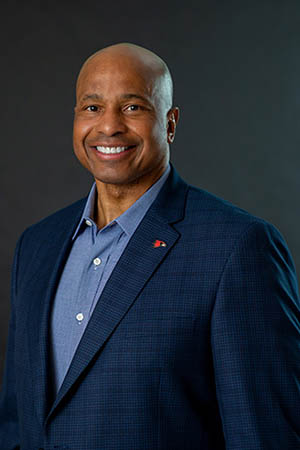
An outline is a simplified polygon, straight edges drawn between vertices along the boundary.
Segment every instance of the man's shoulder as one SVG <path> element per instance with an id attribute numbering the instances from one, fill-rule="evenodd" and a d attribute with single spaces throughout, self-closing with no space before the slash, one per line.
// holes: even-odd
<path id="1" fill-rule="evenodd" d="M 217 241 L 230 244 L 238 241 L 244 234 L 253 236 L 253 239 L 268 241 L 271 235 L 276 235 L 280 240 L 282 238 L 278 229 L 272 224 L 263 218 L 256 215 L 202 188 L 196 187 L 190 184 L 179 175 L 172 166 L 171 179 L 171 190 L 167 192 L 167 196 L 164 199 L 164 208 L 169 209 L 179 210 L 183 207 L 182 213 L 178 215 L 182 218 L 176 222 L 177 230 L 188 239 L 197 241 L 200 239 L 216 242 Z M 176 213 L 172 215 L 176 218 Z"/>
<path id="2" fill-rule="evenodd" d="M 209 234 L 222 236 L 226 238 L 233 235 L 237 238 L 246 232 L 257 234 L 276 234 L 280 233 L 276 227 L 267 220 L 252 213 L 232 203 L 205 190 L 189 185 L 186 203 L 186 211 L 184 223 L 183 225 L 194 231 L 198 229 L 205 230 Z"/>
<path id="3" fill-rule="evenodd" d="M 48 216 L 33 224 L 26 228 L 23 234 L 28 237 L 32 236 L 36 239 L 41 235 L 46 235 L 49 240 L 52 234 L 57 232 L 62 229 L 67 229 L 76 226 L 82 214 L 87 198 L 85 197 L 67 206 L 56 211 Z"/>
<path id="4" fill-rule="evenodd" d="M 193 215 L 200 216 L 206 220 L 210 217 L 215 219 L 218 218 L 230 218 L 245 221 L 251 221 L 255 220 L 263 221 L 263 219 L 236 205 L 210 192 L 192 185 L 188 185 L 187 206 L 187 213 Z"/>

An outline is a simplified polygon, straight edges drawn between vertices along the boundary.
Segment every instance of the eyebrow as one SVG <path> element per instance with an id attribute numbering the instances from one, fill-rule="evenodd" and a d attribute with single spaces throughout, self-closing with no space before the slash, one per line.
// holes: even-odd
<path id="1" fill-rule="evenodd" d="M 141 95 L 133 93 L 126 93 L 128 94 L 124 94 L 120 97 L 123 99 L 139 99 L 145 102 L 150 103 L 148 99 L 145 97 Z M 96 93 L 91 93 L 93 94 L 86 94 L 80 101 L 80 103 L 85 101 L 88 100 L 103 100 L 103 96 Z"/>
<path id="2" fill-rule="evenodd" d="M 82 102 L 83 102 L 90 99 L 95 100 L 102 100 L 103 98 L 103 97 L 95 93 L 91 94 L 87 94 L 79 101 Z"/>
<path id="3" fill-rule="evenodd" d="M 148 99 L 145 97 L 141 95 L 132 93 L 127 93 L 129 94 L 124 94 L 120 97 L 124 99 L 129 99 L 136 98 L 149 103 Z"/>

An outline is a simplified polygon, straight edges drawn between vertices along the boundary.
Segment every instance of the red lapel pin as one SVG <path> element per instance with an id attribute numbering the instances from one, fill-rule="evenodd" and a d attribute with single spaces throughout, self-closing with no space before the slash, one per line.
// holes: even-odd
<path id="1" fill-rule="evenodd" d="M 168 245 L 163 241 L 159 240 L 155 240 L 154 244 L 153 242 L 153 247 L 156 248 L 161 247 L 165 247 Z"/>

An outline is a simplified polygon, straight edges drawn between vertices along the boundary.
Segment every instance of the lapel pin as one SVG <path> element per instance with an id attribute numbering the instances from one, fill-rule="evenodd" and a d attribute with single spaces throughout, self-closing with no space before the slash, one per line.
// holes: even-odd
<path id="1" fill-rule="evenodd" d="M 159 240 L 155 240 L 153 244 L 154 249 L 155 248 L 161 247 L 165 247 L 168 245 L 163 241 Z"/>

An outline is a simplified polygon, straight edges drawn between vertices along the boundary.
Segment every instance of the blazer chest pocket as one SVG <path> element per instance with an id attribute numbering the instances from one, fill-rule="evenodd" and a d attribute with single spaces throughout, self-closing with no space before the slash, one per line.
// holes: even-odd
<path id="1" fill-rule="evenodd" d="M 192 315 L 178 315 L 173 312 L 169 314 L 142 320 L 125 320 L 120 326 L 120 333 L 118 333 L 119 348 L 122 353 L 121 358 L 123 365 L 138 368 L 157 368 L 157 369 L 174 367 L 188 360 L 192 357 L 193 350 L 194 318 Z"/>

